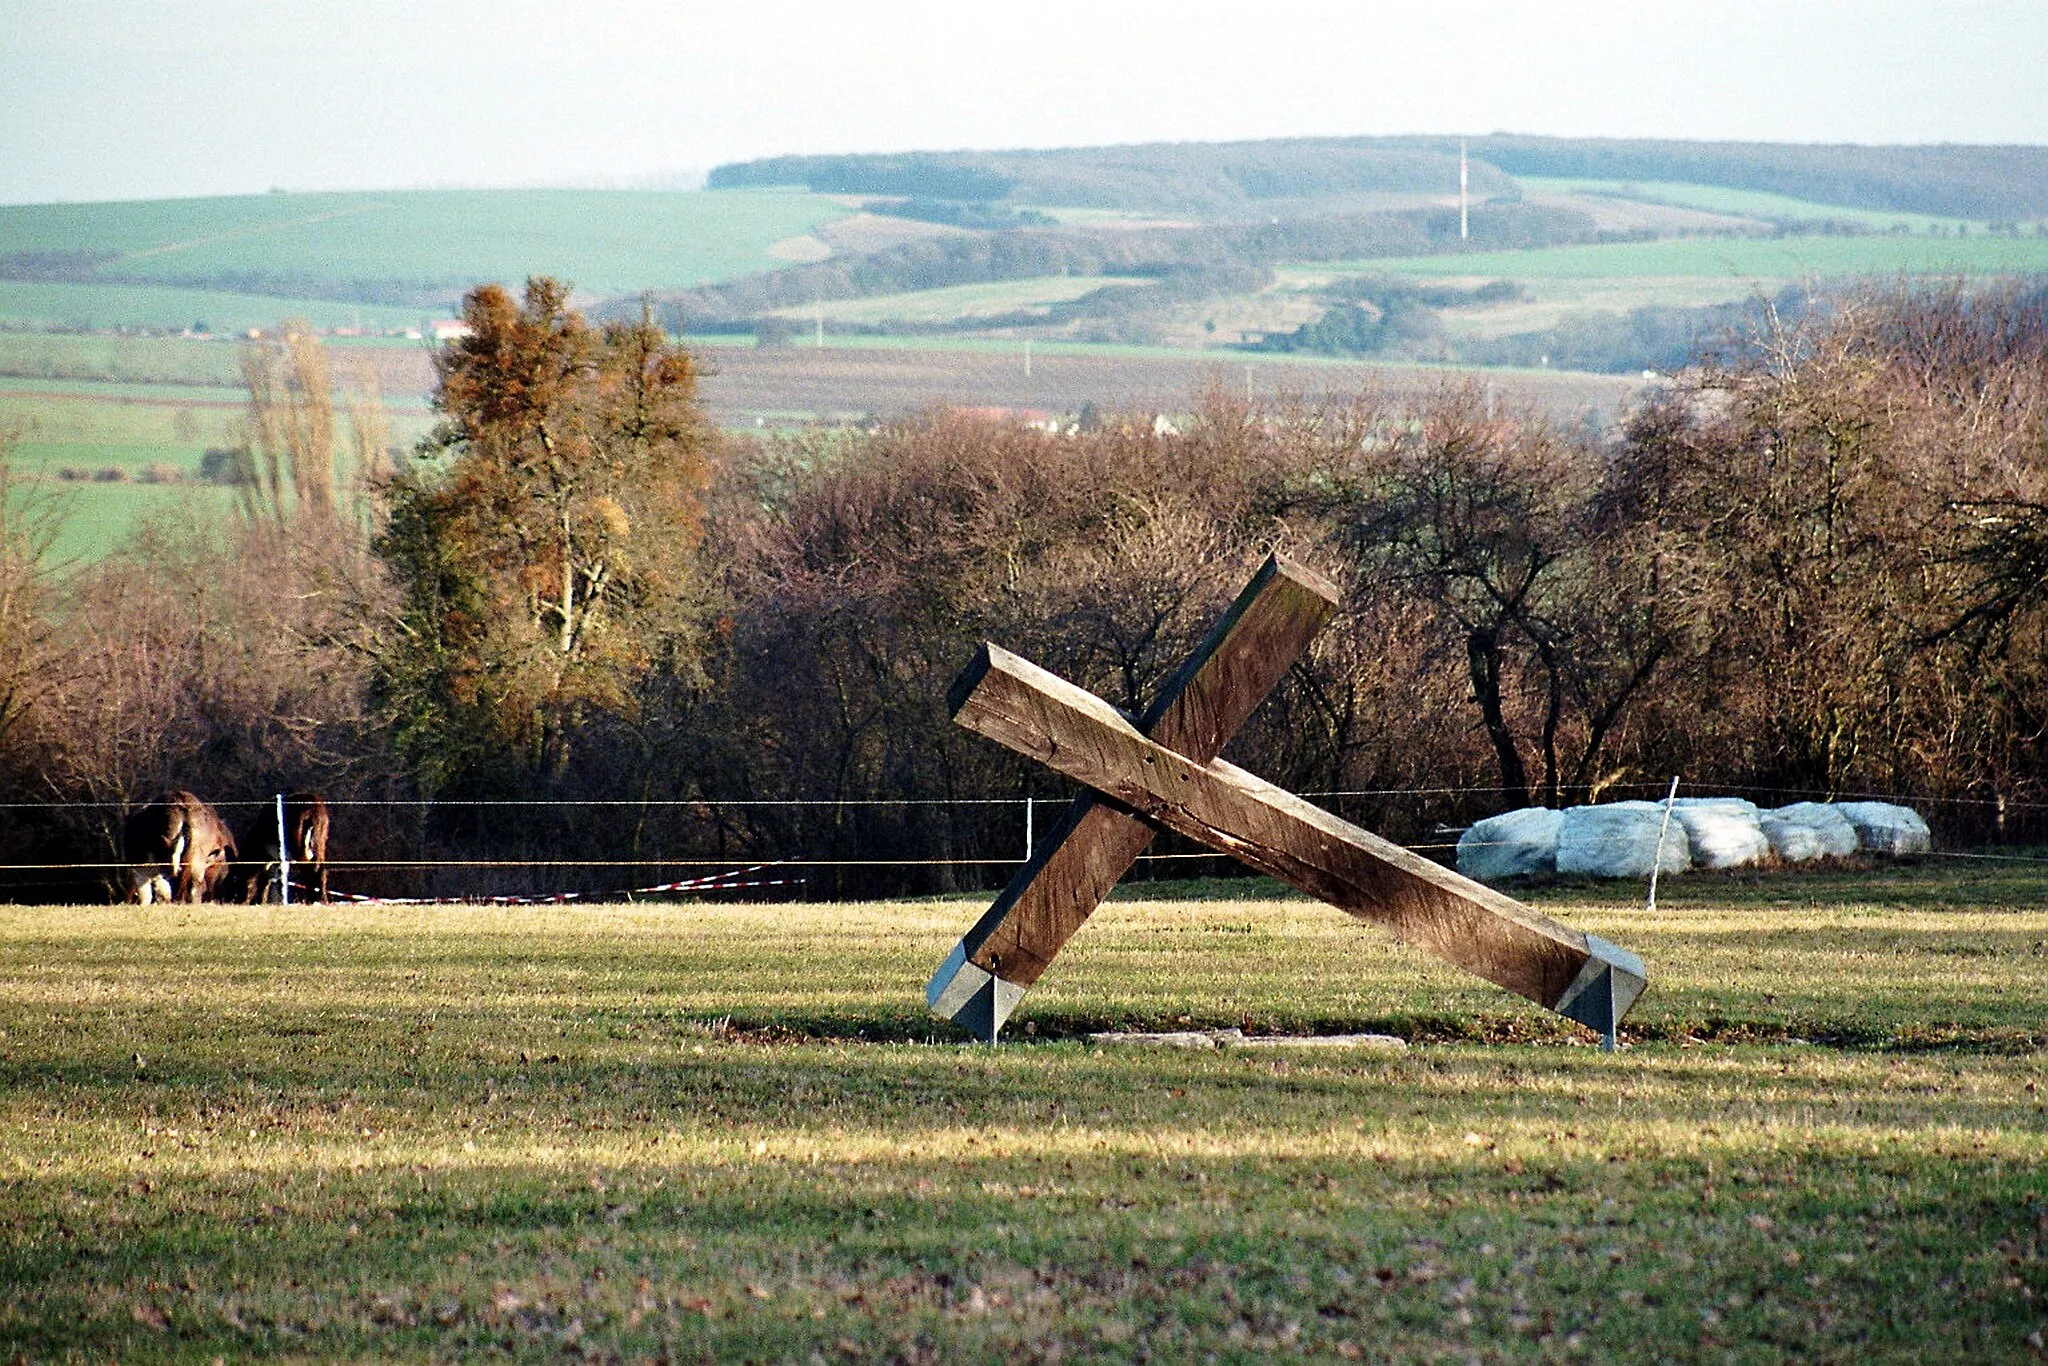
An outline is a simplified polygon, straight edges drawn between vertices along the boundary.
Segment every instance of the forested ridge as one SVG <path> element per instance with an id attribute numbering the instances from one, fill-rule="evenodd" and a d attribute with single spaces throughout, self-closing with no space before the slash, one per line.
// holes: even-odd
<path id="1" fill-rule="evenodd" d="M 1194 213 L 1225 217 L 1267 213 L 1269 204 L 1359 193 L 1437 192 L 1457 179 L 1457 148 L 1406 146 L 1368 137 L 1209 143 L 1159 143 L 1048 150 L 792 156 L 718 166 L 706 179 L 711 189 L 803 185 L 815 192 L 918 196 L 944 200 L 1003 200 L 1027 204 Z M 1472 187 L 1481 197 L 1510 193 L 1512 182 L 1482 165 Z"/>
<path id="2" fill-rule="evenodd" d="M 356 486 L 335 476 L 331 447 L 348 436 L 377 450 L 371 417 L 321 418 L 318 344 L 301 333 L 250 357 L 254 485 L 232 546 L 166 525 L 97 565 L 61 573 L 39 556 L 62 509 L 11 490 L 0 535 L 0 773 L 19 807 L 0 841 L 7 863 L 104 862 L 120 807 L 176 785 L 231 803 L 310 785 L 337 802 L 336 859 L 603 859 L 637 866 L 546 875 L 608 885 L 684 858 L 855 861 L 809 869 L 811 894 L 935 889 L 999 877 L 1020 842 L 1018 810 L 965 799 L 1062 795 L 1050 778 L 950 725 L 944 692 L 979 643 L 990 639 L 1135 709 L 1192 648 L 1261 557 L 1278 548 L 1333 576 L 1346 593 L 1341 613 L 1230 750 L 1232 760 L 1299 791 L 1352 791 L 1341 812 L 1402 840 L 1508 806 L 1639 794 L 1679 773 L 1694 787 L 1755 794 L 1881 792 L 1923 802 L 1947 841 L 2039 834 L 2048 692 L 2048 310 L 2039 294 L 1900 286 L 1841 298 L 1795 322 L 1767 313 L 1748 345 L 1649 398 L 1611 432 L 1555 422 L 1454 383 L 1412 404 L 1366 390 L 1340 403 L 1248 406 L 1219 386 L 1177 428 L 1136 413 L 1057 433 L 945 410 L 881 429 L 755 439 L 714 433 L 695 412 L 693 359 L 646 318 L 590 324 L 539 280 L 521 297 L 480 289 L 464 313 L 475 332 L 440 352 L 442 427 L 401 469 Z M 532 891 L 531 869 L 351 873 L 364 890 Z M 88 895 L 94 876 L 13 873 L 13 896 Z"/>
<path id="3" fill-rule="evenodd" d="M 1590 217 L 1567 207 L 1490 203 L 1469 215 L 1469 237 L 1461 239 L 1456 209 L 1411 210 L 1325 216 L 1260 223 L 1138 230 L 1022 229 L 986 234 L 949 236 L 909 242 L 885 250 L 750 276 L 732 283 L 660 296 L 671 325 L 711 326 L 748 319 L 768 310 L 836 300 L 984 282 L 1055 276 L 1129 275 L 1204 281 L 1209 292 L 1262 287 L 1277 262 L 1489 251 L 1599 239 Z M 639 301 L 619 300 L 612 309 L 630 312 Z"/>
<path id="4" fill-rule="evenodd" d="M 709 173 L 713 188 L 803 185 L 820 192 L 915 195 L 958 200 L 1003 200 L 1029 204 L 1215 213 L 1262 213 L 1265 201 L 1328 198 L 1363 192 L 1441 192 L 1456 183 L 1458 138 L 1428 137 L 1286 139 L 1237 143 L 1149 144 L 1096 148 L 786 157 L 723 165 Z M 1790 144 L 1633 139 L 1576 139 L 1495 134 L 1468 139 L 1473 195 L 1482 199 L 1517 195 L 1512 177 L 1522 175 L 1620 180 L 1678 181 L 1764 191 L 1849 207 L 1967 217 L 2028 218 L 2048 213 L 2048 148 L 2036 146 Z"/>

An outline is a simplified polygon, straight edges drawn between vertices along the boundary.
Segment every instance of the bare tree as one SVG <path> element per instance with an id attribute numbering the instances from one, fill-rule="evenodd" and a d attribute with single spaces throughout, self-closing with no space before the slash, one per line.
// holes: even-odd
<path id="1" fill-rule="evenodd" d="M 20 475 L 12 461 L 17 439 L 13 433 L 0 430 L 0 753 L 8 750 L 16 727 L 54 683 L 56 645 L 54 622 L 62 572 L 57 547 L 70 507 L 63 497 Z"/>
<path id="2" fill-rule="evenodd" d="M 331 369 L 325 350 L 306 322 L 289 318 L 269 335 L 243 343 L 238 362 L 250 397 L 246 441 L 251 456 L 245 474 L 253 476 L 244 487 L 249 510 L 280 522 L 331 518 L 335 510 L 334 421 Z"/>

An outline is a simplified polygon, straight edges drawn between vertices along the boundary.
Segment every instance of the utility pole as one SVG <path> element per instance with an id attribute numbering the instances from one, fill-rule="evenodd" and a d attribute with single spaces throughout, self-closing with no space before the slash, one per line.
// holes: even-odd
<path id="1" fill-rule="evenodd" d="M 1460 144 L 1459 181 L 1460 241 L 1469 240 L 1468 208 L 1468 175 L 1467 140 L 1461 135 Z"/>

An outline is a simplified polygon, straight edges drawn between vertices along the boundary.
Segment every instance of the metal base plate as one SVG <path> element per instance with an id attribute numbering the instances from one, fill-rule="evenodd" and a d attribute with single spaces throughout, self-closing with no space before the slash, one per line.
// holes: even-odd
<path id="1" fill-rule="evenodd" d="M 1578 975 L 1555 1006 L 1556 1012 L 1599 1032 L 1610 1049 L 1614 1046 L 1618 1025 L 1643 991 L 1647 980 L 1646 966 L 1636 954 L 1589 933 L 1586 938 L 1590 956 Z"/>
<path id="2" fill-rule="evenodd" d="M 1027 988 L 999 978 L 967 960 L 964 943 L 957 944 L 928 984 L 926 994 L 930 1011 L 965 1027 L 986 1043 L 995 1043 L 1000 1030 L 1024 995 Z"/>

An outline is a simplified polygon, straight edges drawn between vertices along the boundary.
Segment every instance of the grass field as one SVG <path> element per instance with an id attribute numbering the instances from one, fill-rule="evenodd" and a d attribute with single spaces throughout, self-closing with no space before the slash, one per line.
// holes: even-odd
<path id="1" fill-rule="evenodd" d="M 238 388 L 142 384 L 102 384 L 73 380 L 0 379 L 0 428 L 20 436 L 9 458 L 13 469 L 29 481 L 22 494 L 57 495 L 64 508 L 63 527 L 53 551 L 63 561 L 90 561 L 100 558 L 152 518 L 171 517 L 188 526 L 227 522 L 239 508 L 235 490 L 197 481 L 204 449 L 234 443 L 247 401 Z M 417 399 L 390 403 L 387 414 L 393 443 L 408 447 L 426 431 L 431 415 Z M 141 482 L 153 469 L 176 472 L 175 482 Z M 346 448 L 346 418 L 337 415 L 337 445 Z M 353 467 L 344 451 L 336 452 L 341 478 Z M 104 471 L 119 471 L 120 479 L 95 478 Z M 172 343 L 208 352 L 229 349 Z M 60 479 L 67 469 L 79 477 Z"/>
<path id="2" fill-rule="evenodd" d="M 202 341 L 180 337 L 153 337 L 32 332 L 0 332 L 0 374 L 11 378 L 80 380 L 97 382 L 156 383 L 208 386 L 240 386 L 236 346 L 226 341 Z"/>
<path id="3" fill-rule="evenodd" d="M 768 249 L 849 212 L 838 200 L 795 192 L 511 191 L 507 190 L 285 195 L 0 207 L 0 251 L 99 251 L 116 255 L 105 270 L 185 280 L 234 270 L 337 281 L 376 280 L 448 284 L 462 289 L 482 279 L 517 283 L 530 273 L 551 273 L 591 292 L 616 293 L 717 281 L 781 264 Z M 0 316 L 11 311 L 0 293 Z"/>
<path id="4" fill-rule="evenodd" d="M 15 497 L 52 496 L 62 511 L 62 524 L 49 552 L 57 567 L 73 567 L 98 561 L 152 522 L 164 522 L 181 530 L 216 528 L 226 531 L 240 506 L 233 488 L 190 481 L 174 483 L 102 482 L 90 479 L 78 482 L 37 481 L 32 487 L 14 489 Z"/>
<path id="5" fill-rule="evenodd" d="M 237 398 L 245 391 L 239 367 L 240 341 L 236 338 L 0 331 L 0 389 L 47 389 L 47 380 L 76 381 L 111 386 L 98 392 L 113 395 L 129 391 L 115 386 L 162 385 L 160 396 L 218 397 L 193 390 L 229 388 Z M 347 388 L 359 366 L 367 365 L 379 374 L 382 393 L 392 402 L 422 399 L 431 379 L 432 342 L 394 337 L 330 336 L 322 339 L 340 384 Z"/>
<path id="6" fill-rule="evenodd" d="M 893 322 L 938 323 L 1028 311 L 1042 311 L 1049 305 L 1073 300 L 1101 288 L 1146 284 L 1144 280 L 1118 277 L 1056 276 L 959 286 L 828 302 L 817 306 L 778 310 L 776 315 L 801 321 L 822 314 L 827 320 L 868 323 Z"/>
<path id="7" fill-rule="evenodd" d="M 1643 951 L 1654 971 L 1626 1051 L 1606 1057 L 1548 1018 L 1305 901 L 1121 899 L 1103 910 L 1023 1007 L 1003 1048 L 961 1046 L 920 1012 L 922 979 L 983 903 L 403 910 L 4 908 L 0 930 L 0 1348 L 28 1359 L 403 1358 L 950 1361 L 975 1359 L 1772 1360 L 2036 1360 L 2048 1318 L 2047 915 L 2035 866 L 1945 865 L 1893 873 L 1677 881 L 1654 919 L 1633 908 L 1636 889 L 1547 892 L 1552 912 Z M 1109 1024 L 1396 1029 L 1416 1042 L 1407 1052 L 1101 1050 L 1071 1035 Z"/>
<path id="8" fill-rule="evenodd" d="M 142 386 L 138 393 L 128 386 L 56 381 L 0 381 L 0 427 L 23 438 L 16 457 L 29 467 L 91 458 L 78 448 L 98 446 L 114 451 L 134 451 L 138 460 L 193 458 L 205 447 L 230 443 L 247 407 L 246 396 L 239 390 Z M 387 405 L 394 441 L 408 444 L 425 430 L 431 414 L 416 398 Z M 337 414 L 337 439 L 346 436 L 346 414 Z"/>
<path id="9" fill-rule="evenodd" d="M 359 327 L 397 329 L 415 326 L 425 317 L 446 313 L 445 309 L 388 307 L 324 300 L 158 286 L 21 281 L 0 281 L 0 324 L 10 328 L 56 328 L 93 331 L 125 329 L 177 330 L 202 323 L 217 334 L 272 327 L 282 318 L 301 318 L 322 329 Z"/>
<path id="10" fill-rule="evenodd" d="M 1574 312 L 1622 313 L 1641 307 L 1691 308 L 1742 301 L 1761 291 L 1768 296 L 1793 280 L 1773 277 L 1697 276 L 1650 277 L 1557 275 L 1519 281 L 1523 297 L 1508 302 L 1444 310 L 1442 317 L 1446 332 L 1453 337 L 1493 338 L 1552 327 Z M 1340 276 L 1326 269 L 1287 267 L 1276 272 L 1279 289 L 1311 295 Z M 1479 284 L 1498 276 L 1457 277 Z"/>
<path id="11" fill-rule="evenodd" d="M 1693 238 L 1552 247 L 1526 250 L 1334 263 L 1305 263 L 1303 268 L 1343 273 L 1392 273 L 1435 278 L 1504 278 L 1527 281 L 1555 278 L 1712 277 L 1743 279 L 1795 279 L 1866 275 L 1928 274 L 1989 275 L 2048 272 L 2048 237 L 1814 236 L 1759 238 Z"/>
<path id="12" fill-rule="evenodd" d="M 1983 222 L 1934 215 L 1853 208 L 1766 192 L 1684 182 L 1607 180 L 1521 176 L 1516 181 L 1525 188 L 1539 193 L 1607 196 L 1699 209 L 1775 223 L 1793 223 L 1823 220 L 1856 224 L 1880 232 L 1900 228 L 1917 233 L 1937 231 L 1953 233 L 1960 225 L 1981 231 Z"/>

